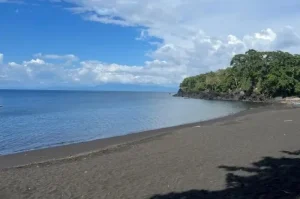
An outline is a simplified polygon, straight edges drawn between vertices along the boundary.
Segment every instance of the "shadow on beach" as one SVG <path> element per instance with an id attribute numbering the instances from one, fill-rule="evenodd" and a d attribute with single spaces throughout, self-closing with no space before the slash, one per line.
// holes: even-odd
<path id="1" fill-rule="evenodd" d="M 279 198 L 290 199 L 300 199 L 300 151 L 291 152 L 289 151 L 282 151 L 284 154 L 291 155 L 291 157 L 274 158 L 270 157 L 265 157 L 261 160 L 253 163 L 250 167 L 224 166 L 219 166 L 220 169 L 224 169 L 229 172 L 226 177 L 226 189 L 218 191 L 200 190 L 194 190 L 178 193 L 170 193 L 163 195 L 154 195 L 149 199 L 213 199 L 217 198 L 228 199 L 253 199 L 275 199 Z M 242 172 L 248 175 L 244 175 L 236 174 L 235 172 Z"/>

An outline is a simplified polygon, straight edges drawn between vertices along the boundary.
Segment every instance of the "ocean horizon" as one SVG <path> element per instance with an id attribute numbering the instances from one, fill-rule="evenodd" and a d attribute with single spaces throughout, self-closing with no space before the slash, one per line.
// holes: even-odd
<path id="1" fill-rule="evenodd" d="M 174 126 L 208 120 L 233 114 L 247 109 L 253 105 L 243 102 L 215 101 L 211 101 L 173 97 L 171 92 L 112 91 L 80 90 L 0 90 L 0 122 L 1 126 L 0 131 L 0 155 L 9 154 L 26 151 L 63 145 L 100 139 Z"/>

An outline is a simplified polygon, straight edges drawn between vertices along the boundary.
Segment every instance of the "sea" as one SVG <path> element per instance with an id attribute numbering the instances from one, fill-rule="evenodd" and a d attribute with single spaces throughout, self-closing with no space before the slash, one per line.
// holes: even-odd
<path id="1" fill-rule="evenodd" d="M 233 114 L 249 108 L 253 105 L 244 102 L 210 101 L 195 99 L 189 99 L 171 96 L 175 93 L 153 92 L 127 92 L 73 91 L 9 90 L 0 90 L 0 155 L 10 154 L 20 152 L 69 144 L 123 135 L 184 124 L 207 120 Z"/>

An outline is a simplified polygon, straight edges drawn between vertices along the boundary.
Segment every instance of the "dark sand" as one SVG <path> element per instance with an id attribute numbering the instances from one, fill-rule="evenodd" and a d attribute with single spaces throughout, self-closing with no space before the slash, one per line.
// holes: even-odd
<path id="1" fill-rule="evenodd" d="M 231 116 L 206 122 L 192 124 L 108 139 L 11 155 L 0 157 L 0 199 L 13 198 L 113 198 L 119 199 L 132 198 L 166 199 L 171 198 L 181 199 L 198 198 L 300 198 L 300 160 L 298 156 L 300 148 L 300 109 L 292 109 L 276 107 L 265 107 L 247 111 Z"/>

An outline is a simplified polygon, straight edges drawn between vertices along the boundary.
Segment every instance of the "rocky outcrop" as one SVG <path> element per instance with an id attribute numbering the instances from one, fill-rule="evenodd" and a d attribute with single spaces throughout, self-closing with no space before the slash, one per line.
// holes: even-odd
<path id="1" fill-rule="evenodd" d="M 194 92 L 185 92 L 181 89 L 179 89 L 177 93 L 173 96 L 178 97 L 183 97 L 200 99 L 211 100 L 217 100 L 236 101 L 240 101 L 259 102 L 266 102 L 271 100 L 271 99 L 263 95 L 253 93 L 249 95 L 243 91 L 238 91 L 226 93 L 219 93 L 210 91 Z"/>

